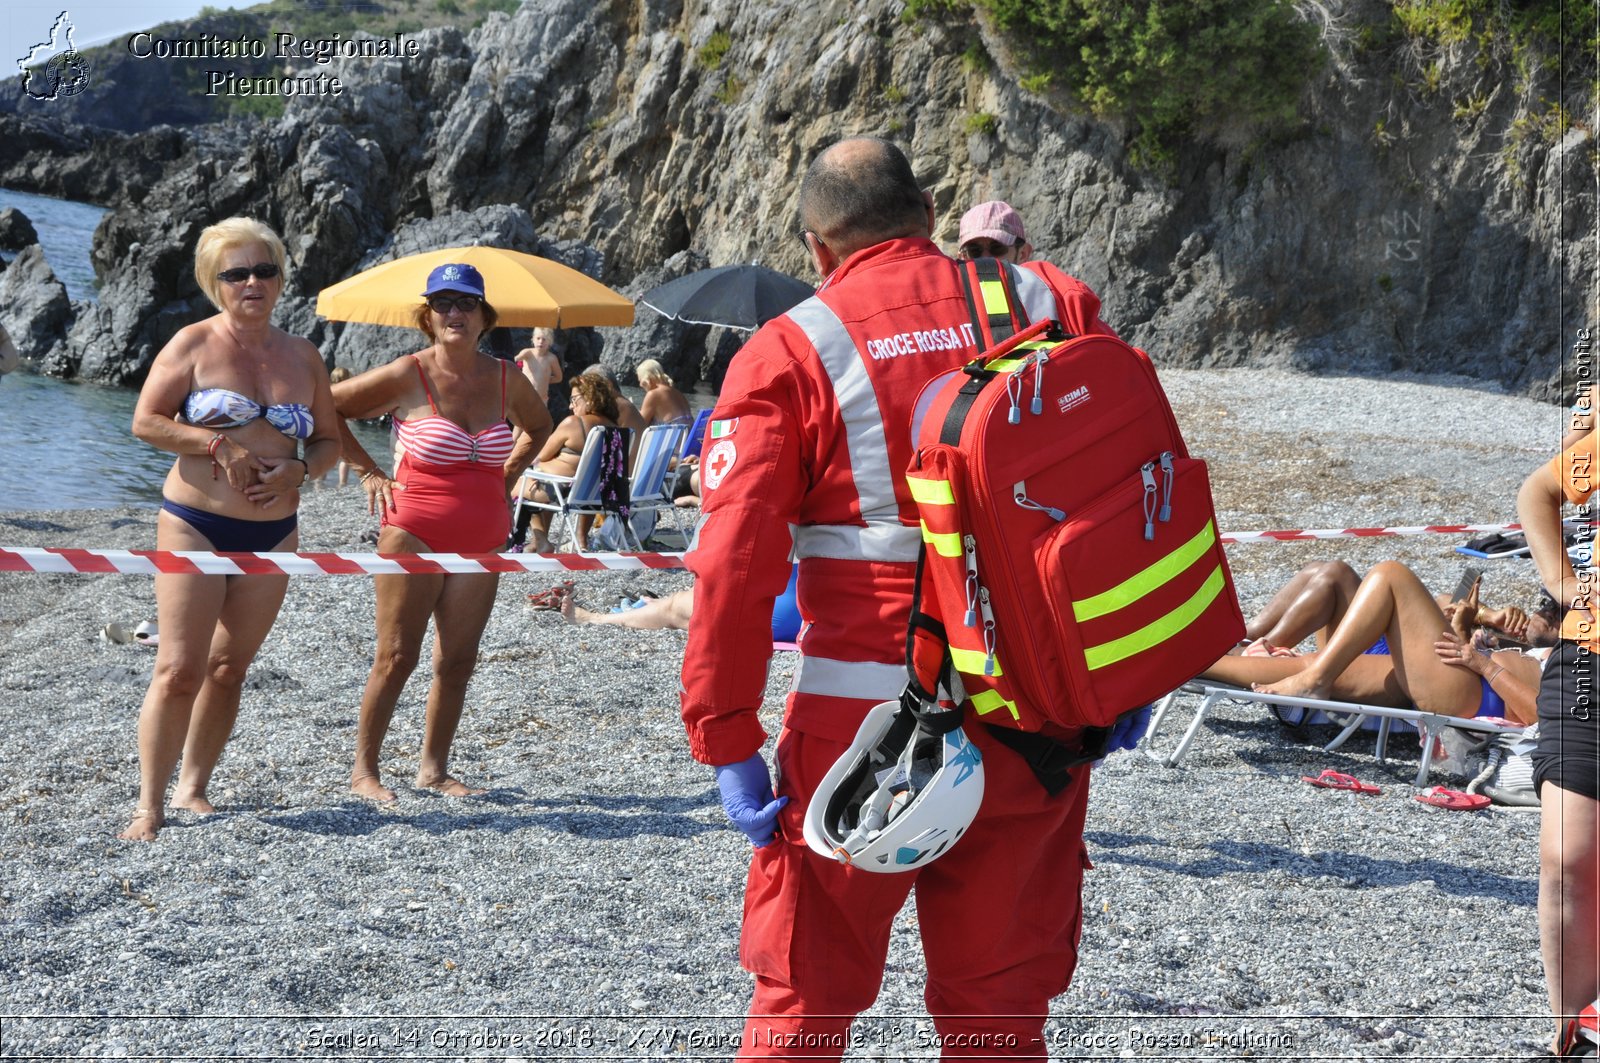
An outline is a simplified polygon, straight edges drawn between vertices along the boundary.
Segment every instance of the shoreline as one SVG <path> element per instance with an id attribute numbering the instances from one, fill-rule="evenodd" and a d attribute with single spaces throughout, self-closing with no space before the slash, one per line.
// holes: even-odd
<path id="1" fill-rule="evenodd" d="M 356 701 L 373 652 L 371 583 L 363 577 L 297 578 L 247 681 L 239 723 L 212 785 L 218 815 L 177 814 L 154 845 L 115 842 L 138 787 L 133 728 L 155 654 L 148 646 L 101 642 L 100 628 L 155 616 L 147 577 L 0 573 L 0 756 L 10 769 L 0 781 L 0 963 L 8 1050 L 177 1055 L 226 1045 L 232 1053 L 336 1055 L 376 1037 L 368 1051 L 396 1059 L 433 1053 L 725 1058 L 749 997 L 736 946 L 748 845 L 724 823 L 709 770 L 689 759 L 676 707 L 683 633 L 582 629 L 522 604 L 555 577 L 503 578 L 451 766 L 487 795 L 456 801 L 412 788 L 430 648 L 398 707 L 382 760 L 401 802 L 387 812 L 347 793 Z M 1413 802 L 1416 742 L 1397 736 L 1385 768 L 1362 737 L 1331 755 L 1253 706 L 1221 707 L 1179 770 L 1121 753 L 1097 770 L 1090 804 L 1081 963 L 1047 1030 L 1059 1059 L 1190 1052 L 1360 1059 L 1415 1054 L 1467 1059 L 1537 1047 L 1549 1034 L 1535 926 L 1538 814 L 1525 811 L 1447 812 Z M 1221 526 L 1240 529 L 1504 522 L 1520 479 L 1555 450 L 1561 411 L 1526 399 L 1417 381 L 1315 378 L 1263 371 L 1163 371 L 1192 452 L 1210 461 Z M 1230 546 L 1228 557 L 1248 613 L 1305 560 L 1340 556 L 1359 568 L 1396 556 L 1447 588 L 1469 560 L 1450 551 L 1460 538 L 1428 537 Z M 854 1039 L 851 1057 L 921 1058 L 930 1053 L 913 908 L 894 925 L 885 989 Z M 0 545 L 153 546 L 150 511 L 126 508 L 0 513 Z M 357 490 L 311 491 L 302 507 L 302 550 L 364 549 L 371 522 Z M 570 574 L 590 608 L 643 585 L 665 594 L 689 581 L 682 572 Z M 1525 602 L 1533 582 L 1529 562 L 1483 562 L 1489 600 Z M 1328 766 L 1382 785 L 1378 797 L 1317 790 L 1298 781 Z M 762 720 L 775 733 L 793 655 L 774 657 Z"/>

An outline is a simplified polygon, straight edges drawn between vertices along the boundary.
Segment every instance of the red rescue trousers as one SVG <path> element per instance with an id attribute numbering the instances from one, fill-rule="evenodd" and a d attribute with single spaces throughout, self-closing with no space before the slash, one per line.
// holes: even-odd
<path id="1" fill-rule="evenodd" d="M 915 885 L 918 921 L 928 969 L 925 999 L 946 1058 L 991 1057 L 1047 1058 L 1042 1030 L 1050 1000 L 1067 989 L 1076 963 L 1081 924 L 1081 882 L 1088 863 L 1082 839 L 1090 768 L 1082 765 L 1065 791 L 1051 797 L 1018 755 L 974 723 L 967 731 L 985 759 L 985 800 L 970 829 L 948 853 L 915 872 L 888 874 L 855 870 L 811 851 L 802 837 L 805 801 L 848 745 L 786 728 L 777 743 L 778 792 L 791 798 L 781 815 L 779 841 L 754 851 L 747 885 L 740 962 L 757 977 L 739 1059 L 792 1056 L 837 1059 L 849 1045 L 852 1018 L 875 1002 L 881 984 L 892 922 Z"/>

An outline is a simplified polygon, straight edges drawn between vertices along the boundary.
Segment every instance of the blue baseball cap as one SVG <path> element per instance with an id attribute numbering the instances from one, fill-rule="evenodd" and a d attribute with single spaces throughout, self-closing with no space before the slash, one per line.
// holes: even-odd
<path id="1" fill-rule="evenodd" d="M 461 263 L 448 263 L 437 267 L 430 272 L 422 297 L 427 298 L 442 292 L 456 292 L 485 298 L 484 282 L 481 274 L 473 265 Z"/>

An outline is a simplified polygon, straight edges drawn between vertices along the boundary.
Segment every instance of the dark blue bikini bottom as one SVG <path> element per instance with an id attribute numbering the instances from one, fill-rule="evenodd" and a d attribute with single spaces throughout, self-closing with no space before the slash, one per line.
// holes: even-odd
<path id="1" fill-rule="evenodd" d="M 246 520 L 219 515 L 172 502 L 164 498 L 162 508 L 187 524 L 208 541 L 215 552 L 261 552 L 270 551 L 297 527 L 297 515 L 266 521 Z"/>

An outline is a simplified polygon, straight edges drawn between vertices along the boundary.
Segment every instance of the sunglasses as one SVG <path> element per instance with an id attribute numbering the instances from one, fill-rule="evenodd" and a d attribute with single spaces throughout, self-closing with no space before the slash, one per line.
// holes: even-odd
<path id="1" fill-rule="evenodd" d="M 978 240 L 962 245 L 961 250 L 965 257 L 969 259 L 974 259 L 986 257 L 1001 258 L 1006 256 L 1013 248 L 995 241 L 986 241 Z"/>
<path id="2" fill-rule="evenodd" d="M 258 263 L 250 267 L 237 267 L 225 270 L 218 274 L 218 279 L 229 284 L 243 284 L 252 276 L 261 281 L 265 281 L 277 278 L 280 274 L 279 267 L 272 263 Z"/>
<path id="3" fill-rule="evenodd" d="M 482 302 L 480 297 L 472 295 L 461 295 L 455 296 L 437 295 L 428 298 L 427 303 L 431 310 L 441 315 L 445 315 L 456 309 L 464 313 L 469 313 L 479 308 Z"/>

